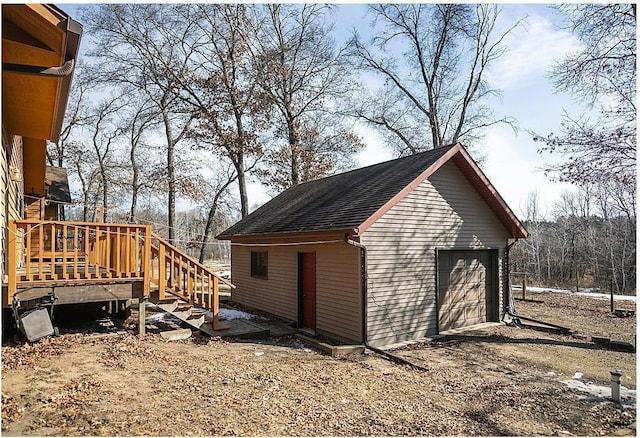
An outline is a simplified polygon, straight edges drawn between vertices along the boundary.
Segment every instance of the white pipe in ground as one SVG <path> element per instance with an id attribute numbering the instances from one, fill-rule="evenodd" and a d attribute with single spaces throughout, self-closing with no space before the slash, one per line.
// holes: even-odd
<path id="1" fill-rule="evenodd" d="M 621 370 L 610 370 L 611 378 L 611 399 L 615 402 L 619 403 L 621 399 L 620 396 L 620 386 L 622 373 Z"/>

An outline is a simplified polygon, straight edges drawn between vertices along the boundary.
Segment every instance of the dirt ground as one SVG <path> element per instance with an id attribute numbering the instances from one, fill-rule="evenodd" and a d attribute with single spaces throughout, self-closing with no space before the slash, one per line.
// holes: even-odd
<path id="1" fill-rule="evenodd" d="M 196 337 L 183 341 L 164 342 L 157 334 L 140 338 L 132 334 L 67 333 L 57 338 L 45 339 L 33 345 L 14 343 L 2 347 L 2 434 L 7 436 L 98 435 L 126 436 L 243 435 L 331 435 L 338 436 L 371 435 L 524 435 L 587 436 L 610 435 L 635 423 L 635 405 L 624 407 L 570 388 L 561 382 L 583 373 L 577 380 L 608 386 L 610 369 L 622 369 L 624 387 L 636 388 L 636 354 L 612 349 L 590 342 L 590 336 L 602 336 L 633 341 L 636 330 L 636 319 L 608 317 L 608 303 L 587 298 L 553 294 L 537 294 L 531 298 L 544 302 L 516 302 L 518 313 L 576 329 L 581 335 L 563 335 L 541 330 L 495 326 L 398 349 L 394 353 L 430 369 L 425 372 L 390 362 L 373 353 L 335 358 L 324 356 L 293 338 L 238 342 Z"/>

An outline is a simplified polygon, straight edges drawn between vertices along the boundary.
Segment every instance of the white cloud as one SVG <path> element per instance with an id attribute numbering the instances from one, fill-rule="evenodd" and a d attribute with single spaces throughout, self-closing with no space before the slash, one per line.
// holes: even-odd
<path id="1" fill-rule="evenodd" d="M 527 10 L 529 14 L 525 21 L 523 26 L 515 30 L 505 41 L 508 51 L 494 62 L 488 71 L 486 78 L 492 86 L 505 90 L 526 86 L 544 76 L 553 63 L 560 60 L 568 53 L 576 51 L 581 47 L 577 38 L 569 31 L 555 28 L 550 19 L 535 10 Z M 508 16 L 504 19 L 512 21 Z"/>

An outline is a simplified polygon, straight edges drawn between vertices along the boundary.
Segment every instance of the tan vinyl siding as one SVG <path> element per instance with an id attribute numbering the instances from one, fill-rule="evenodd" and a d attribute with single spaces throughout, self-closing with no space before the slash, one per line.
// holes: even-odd
<path id="1" fill-rule="evenodd" d="M 407 340 L 413 340 L 436 334 L 438 329 L 436 302 L 436 249 L 481 249 L 498 248 L 498 279 L 502 278 L 501 266 L 503 253 L 509 234 L 491 210 L 453 162 L 444 165 L 374 223 L 361 237 L 361 241 L 368 248 L 368 340 L 373 345 L 384 345 Z M 499 308 L 502 309 L 501 296 L 500 292 Z M 502 290 L 502 282 L 498 281 L 498 287 Z"/>
<path id="2" fill-rule="evenodd" d="M 14 167 L 20 170 L 20 174 L 24 174 L 22 155 L 22 138 L 18 136 L 8 135 L 3 130 L 2 137 L 2 153 L 0 157 L 0 180 L 2 191 L 0 198 L 0 226 L 2 230 L 0 234 L 2 257 L 0 261 L 2 265 L 0 272 L 3 278 L 7 272 L 6 268 L 7 258 L 8 221 L 20 219 L 22 216 L 21 208 L 23 195 L 23 183 L 19 181 L 11 181 L 10 176 L 10 168 Z M 17 245 L 18 251 L 20 252 L 21 245 Z M 21 260 L 21 254 L 18 254 L 18 260 Z"/>
<path id="3" fill-rule="evenodd" d="M 233 301 L 286 318 L 293 321 L 298 321 L 298 252 L 316 252 L 316 331 L 354 341 L 361 340 L 361 296 L 360 287 L 359 250 L 345 243 L 328 243 L 324 244 L 284 246 L 241 246 L 232 244 L 232 281 L 237 288 L 232 294 Z M 268 279 L 252 278 L 250 274 L 251 262 L 251 251 L 268 251 Z"/>

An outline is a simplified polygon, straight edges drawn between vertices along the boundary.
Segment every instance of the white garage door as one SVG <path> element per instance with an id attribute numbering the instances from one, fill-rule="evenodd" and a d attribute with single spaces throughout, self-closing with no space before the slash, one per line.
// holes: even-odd
<path id="1" fill-rule="evenodd" d="M 467 251 L 449 250 L 447 251 L 438 251 L 438 303 L 439 331 L 443 331 L 482 323 L 492 319 L 495 313 L 492 308 L 497 301 L 494 254 L 491 250 L 471 250 Z"/>

